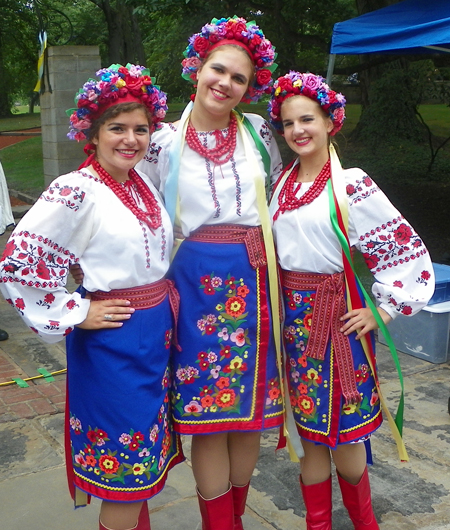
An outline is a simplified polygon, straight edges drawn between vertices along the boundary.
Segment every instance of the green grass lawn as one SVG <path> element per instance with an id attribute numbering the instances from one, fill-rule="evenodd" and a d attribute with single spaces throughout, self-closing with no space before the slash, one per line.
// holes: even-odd
<path id="1" fill-rule="evenodd" d="M 37 198 L 44 188 L 44 178 L 42 148 L 42 141 L 40 136 L 32 138 L 23 141 L 0 150 L 0 158 L 5 174 L 9 189 L 20 191 Z"/>
<path id="2" fill-rule="evenodd" d="M 21 113 L 17 114 L 10 118 L 0 119 L 0 132 L 11 131 L 40 127 L 40 113 L 32 113 L 34 114 Z"/>

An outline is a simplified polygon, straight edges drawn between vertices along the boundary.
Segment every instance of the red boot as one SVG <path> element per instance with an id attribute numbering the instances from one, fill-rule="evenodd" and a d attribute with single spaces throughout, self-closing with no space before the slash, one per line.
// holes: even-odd
<path id="1" fill-rule="evenodd" d="M 325 481 L 321 483 L 309 485 L 304 485 L 300 477 L 300 483 L 304 502 L 306 509 L 306 518 L 307 530 L 332 530 L 332 487 L 331 476 Z"/>
<path id="2" fill-rule="evenodd" d="M 243 530 L 243 526 L 241 518 L 245 511 L 246 503 L 249 487 L 249 483 L 244 486 L 238 486 L 232 485 L 232 491 L 234 510 L 234 530 Z"/>
<path id="3" fill-rule="evenodd" d="M 372 509 L 370 485 L 367 468 L 366 468 L 358 484 L 354 486 L 346 481 L 338 474 L 338 479 L 342 494 L 344 506 L 347 508 L 351 520 L 352 520 L 355 530 L 380 530 Z"/>
<path id="4" fill-rule="evenodd" d="M 136 530 L 151 530 L 149 513 L 147 500 L 146 502 L 146 499 L 143 503 L 138 519 Z"/>
<path id="5" fill-rule="evenodd" d="M 144 501 L 139 515 L 137 524 L 131 530 L 151 530 L 149 514 L 147 501 Z M 99 520 L 99 530 L 111 530 L 106 527 Z"/>
<path id="6" fill-rule="evenodd" d="M 197 491 L 198 498 L 202 520 L 202 530 L 232 530 L 234 526 L 234 520 L 233 497 L 231 485 L 230 488 L 224 493 L 212 499 L 206 499 L 202 497 L 198 490 Z"/>

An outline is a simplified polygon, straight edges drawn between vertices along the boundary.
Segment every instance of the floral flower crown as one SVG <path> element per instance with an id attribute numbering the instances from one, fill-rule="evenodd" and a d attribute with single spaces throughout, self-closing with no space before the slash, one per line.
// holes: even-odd
<path id="1" fill-rule="evenodd" d="M 199 33 L 192 35 L 189 39 L 189 44 L 184 52 L 185 59 L 181 63 L 183 67 L 182 77 L 195 85 L 197 78 L 197 72 L 203 60 L 219 42 L 224 41 L 223 44 L 236 44 L 245 49 L 252 59 L 255 69 L 255 76 L 252 84 L 242 99 L 243 103 L 257 102 L 264 93 L 270 93 L 270 87 L 272 83 L 272 74 L 278 66 L 274 62 L 277 55 L 274 47 L 259 28 L 254 21 L 248 22 L 244 19 L 236 16 L 230 18 L 212 19 L 211 23 L 205 25 Z"/>
<path id="2" fill-rule="evenodd" d="M 70 130 L 67 136 L 71 139 L 79 141 L 89 138 L 89 133 L 93 121 L 99 118 L 108 107 L 121 103 L 136 102 L 143 104 L 150 111 L 153 125 L 163 120 L 168 108 L 166 103 L 167 95 L 160 90 L 159 86 L 154 85 L 148 69 L 142 66 L 129 64 L 125 67 L 119 64 L 115 64 L 96 72 L 97 80 L 90 78 L 76 94 L 75 101 L 77 108 L 66 110 L 70 120 Z"/>
<path id="3" fill-rule="evenodd" d="M 345 117 L 345 111 L 344 109 L 346 102 L 344 95 L 331 90 L 322 77 L 311 73 L 301 73 L 294 71 L 290 71 L 289 73 L 277 79 L 274 84 L 271 91 L 271 98 L 268 105 L 268 110 L 271 124 L 281 135 L 283 132 L 283 128 L 281 120 L 281 107 L 283 102 L 288 98 L 297 95 L 303 95 L 319 103 L 321 107 L 331 119 L 334 125 L 330 135 L 334 135 L 342 128 Z"/>

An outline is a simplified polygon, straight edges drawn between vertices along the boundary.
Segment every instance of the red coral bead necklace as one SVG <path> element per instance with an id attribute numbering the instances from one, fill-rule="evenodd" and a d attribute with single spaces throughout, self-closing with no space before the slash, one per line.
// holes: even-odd
<path id="1" fill-rule="evenodd" d="M 216 146 L 212 148 L 205 147 L 200 141 L 196 130 L 190 121 L 186 131 L 186 141 L 189 147 L 203 157 L 211 161 L 217 165 L 222 165 L 230 160 L 234 153 L 236 147 L 237 137 L 237 121 L 235 115 L 231 114 L 227 137 L 225 136 L 221 130 L 215 130 L 213 133 L 216 139 Z"/>
<path id="2" fill-rule="evenodd" d="M 330 158 L 328 160 L 311 186 L 299 199 L 296 195 L 300 188 L 302 183 L 297 181 L 300 164 L 297 164 L 292 170 L 290 174 L 287 178 L 279 195 L 278 200 L 279 207 L 274 216 L 274 221 L 278 218 L 279 214 L 289 210 L 294 210 L 306 204 L 313 202 L 323 191 L 331 174 L 331 167 Z"/>
<path id="3" fill-rule="evenodd" d="M 139 220 L 146 223 L 150 229 L 155 230 L 162 225 L 161 209 L 156 199 L 151 191 L 138 174 L 134 168 L 130 169 L 128 173 L 129 180 L 136 186 L 139 195 L 145 205 L 146 211 L 140 208 L 131 194 L 101 166 L 98 161 L 94 160 L 91 164 L 95 170 L 108 187 L 112 190 L 119 199 Z"/>

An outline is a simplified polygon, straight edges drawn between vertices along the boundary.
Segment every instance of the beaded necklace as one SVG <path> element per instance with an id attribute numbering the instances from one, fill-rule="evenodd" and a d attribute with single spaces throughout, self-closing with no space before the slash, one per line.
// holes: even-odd
<path id="1" fill-rule="evenodd" d="M 104 182 L 115 194 L 124 205 L 141 221 L 146 223 L 150 229 L 155 230 L 162 225 L 161 209 L 156 199 L 153 194 L 141 178 L 133 168 L 129 170 L 128 175 L 131 182 L 136 186 L 138 193 L 142 200 L 145 206 L 147 211 L 145 211 L 138 206 L 135 200 L 129 192 L 123 187 L 94 159 L 92 166 Z"/>
<path id="2" fill-rule="evenodd" d="M 204 146 L 200 141 L 198 137 L 197 132 L 190 122 L 189 123 L 186 132 L 186 141 L 189 147 L 203 157 L 211 161 L 216 165 L 222 165 L 230 160 L 234 153 L 236 147 L 237 129 L 237 120 L 233 113 L 230 119 L 228 135 L 225 137 L 222 131 L 218 130 L 212 131 L 216 139 L 216 146 L 210 149 Z"/>
<path id="3" fill-rule="evenodd" d="M 279 207 L 274 215 L 273 219 L 275 222 L 281 212 L 282 213 L 288 210 L 293 210 L 298 208 L 303 205 L 311 203 L 321 194 L 325 187 L 327 182 L 331 175 L 331 164 L 329 159 L 320 172 L 307 192 L 299 198 L 296 197 L 296 193 L 300 190 L 302 182 L 297 183 L 296 181 L 300 165 L 299 163 L 292 170 L 290 174 L 287 178 L 279 195 L 278 200 Z M 289 169 L 287 167 L 285 171 Z"/>

